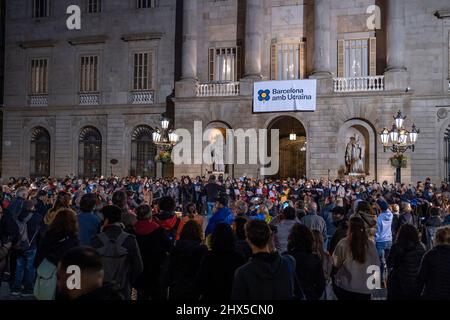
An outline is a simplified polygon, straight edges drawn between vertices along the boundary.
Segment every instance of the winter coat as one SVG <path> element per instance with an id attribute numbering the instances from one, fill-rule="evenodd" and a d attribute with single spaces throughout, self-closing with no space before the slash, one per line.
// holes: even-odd
<path id="1" fill-rule="evenodd" d="M 129 233 L 126 239 L 122 245 L 127 251 L 129 267 L 129 276 L 128 274 L 129 281 L 126 287 L 122 289 L 120 293 L 121 293 L 127 301 L 131 298 L 131 287 L 143 271 L 143 264 L 142 259 L 138 245 L 135 236 Z M 102 233 L 106 234 L 109 239 L 117 239 L 123 231 L 122 227 L 114 224 L 112 225 L 104 226 Z M 98 234 L 92 240 L 91 244 L 95 249 L 99 249 L 104 247 L 103 243 L 100 239 Z"/>
<path id="2" fill-rule="evenodd" d="M 208 251 L 207 247 L 199 241 L 180 239 L 170 253 L 168 266 L 164 276 L 164 281 L 169 290 L 169 300 L 191 301 L 198 300 L 199 296 L 199 291 L 196 284 L 200 265 L 201 262 Z"/>
<path id="3" fill-rule="evenodd" d="M 199 288 L 202 300 L 209 301 L 229 301 L 231 297 L 231 293 L 235 271 L 246 262 L 243 256 L 235 252 L 219 252 L 209 251 L 203 259 L 198 276 L 198 288 Z"/>
<path id="4" fill-rule="evenodd" d="M 329 247 L 328 250 L 331 255 L 332 255 L 338 243 L 347 236 L 348 229 L 348 225 L 347 220 L 343 219 L 334 223 L 336 227 L 336 229 L 330 241 Z"/>
<path id="5" fill-rule="evenodd" d="M 288 241 L 288 237 L 290 233 L 292 228 L 295 224 L 300 223 L 297 219 L 292 220 L 286 219 L 284 219 L 279 222 L 274 224 L 275 227 L 276 225 L 277 230 L 274 235 L 274 240 L 276 250 L 281 253 L 287 251 Z"/>
<path id="6" fill-rule="evenodd" d="M 269 301 L 292 300 L 296 298 L 296 286 L 295 259 L 290 256 L 282 256 L 277 253 L 260 253 L 253 256 L 248 263 L 236 270 L 231 297 L 232 300 L 252 301 Z"/>
<path id="7" fill-rule="evenodd" d="M 440 245 L 427 252 L 423 258 L 419 274 L 419 287 L 421 292 L 423 288 L 422 298 L 426 299 L 433 300 L 450 300 L 450 245 Z"/>
<path id="8" fill-rule="evenodd" d="M 175 242 L 177 230 L 180 223 L 180 219 L 172 212 L 161 212 L 158 214 L 154 215 L 154 217 L 153 221 L 161 227 L 166 233 L 170 240 L 172 244 Z"/>
<path id="9" fill-rule="evenodd" d="M 212 215 L 212 216 L 209 220 L 205 231 L 205 235 L 206 237 L 214 232 L 215 229 L 218 224 L 223 223 L 229 223 L 230 221 L 228 218 L 234 214 L 231 211 L 228 207 L 224 207 L 219 209 Z"/>
<path id="10" fill-rule="evenodd" d="M 17 218 L 22 211 L 23 204 L 25 200 L 19 197 L 12 201 L 4 211 L 2 217 L 0 221 L 0 240 L 4 242 L 10 241 L 14 243 L 18 240 L 19 234 L 19 230 L 16 221 Z"/>
<path id="11" fill-rule="evenodd" d="M 27 230 L 28 240 L 30 244 L 28 248 L 32 250 L 37 249 L 37 246 L 40 230 L 43 225 L 43 218 L 39 213 L 35 212 L 24 211 L 18 215 L 17 220 L 22 222 L 23 221 L 28 218 L 30 214 L 32 215 L 28 222 L 27 223 Z"/>
<path id="12" fill-rule="evenodd" d="M 71 237 L 63 235 L 56 233 L 53 229 L 49 229 L 41 240 L 38 247 L 35 259 L 35 267 L 39 267 L 39 266 L 45 258 L 50 262 L 57 266 L 59 262 L 65 253 L 71 249 L 79 246 L 79 242 L 78 238 Z"/>
<path id="13" fill-rule="evenodd" d="M 319 300 L 323 293 L 325 288 L 325 278 L 323 270 L 322 263 L 319 257 L 313 253 L 305 250 L 294 250 L 287 253 L 296 259 L 296 271 L 299 284 L 307 300 Z"/>
<path id="14" fill-rule="evenodd" d="M 416 244 L 412 243 L 404 245 L 397 243 L 392 246 L 387 261 L 388 270 L 390 270 L 387 284 L 388 292 L 388 299 L 392 300 L 397 299 L 416 299 L 420 296 L 418 279 L 420 266 L 425 250 L 424 246 L 421 244 Z"/>
<path id="15" fill-rule="evenodd" d="M 101 222 L 99 217 L 93 213 L 87 212 L 80 212 L 77 217 L 79 228 L 79 233 L 80 245 L 85 246 L 89 246 L 93 237 L 100 232 L 101 226 Z"/>
<path id="16" fill-rule="evenodd" d="M 135 226 L 136 234 L 136 238 L 141 254 L 144 268 L 143 272 L 138 279 L 135 286 L 138 289 L 142 289 L 147 290 L 153 293 L 152 298 L 155 299 L 161 294 L 160 289 L 161 286 L 160 281 L 161 271 L 163 264 L 171 249 L 171 242 L 163 229 L 156 223 L 150 220 L 142 220 L 137 222 Z"/>
<path id="17" fill-rule="evenodd" d="M 306 226 L 311 230 L 315 230 L 319 231 L 322 235 L 324 240 L 327 239 L 327 231 L 326 224 L 325 220 L 321 217 L 314 213 L 312 214 L 308 214 L 303 217 L 300 221 L 300 223 Z"/>

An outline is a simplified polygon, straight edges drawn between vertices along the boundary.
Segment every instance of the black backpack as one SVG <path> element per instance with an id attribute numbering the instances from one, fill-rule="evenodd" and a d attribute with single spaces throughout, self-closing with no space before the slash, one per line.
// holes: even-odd
<path id="1" fill-rule="evenodd" d="M 99 233 L 98 238 L 104 246 L 97 249 L 97 252 L 101 255 L 104 269 L 104 281 L 110 283 L 114 284 L 122 290 L 126 288 L 129 281 L 129 272 L 130 266 L 128 256 L 128 250 L 123 245 L 129 235 L 127 232 L 121 232 L 119 236 L 115 239 L 111 239 L 104 233 Z"/>
<path id="2" fill-rule="evenodd" d="M 17 250 L 23 252 L 29 249 L 36 236 L 38 232 L 37 229 L 31 238 L 30 240 L 28 233 L 28 228 L 27 224 L 31 219 L 33 215 L 34 214 L 30 213 L 29 214 L 25 219 L 21 221 L 18 219 L 16 219 L 16 223 L 18 227 L 18 232 L 19 236 L 17 241 L 14 247 Z"/>

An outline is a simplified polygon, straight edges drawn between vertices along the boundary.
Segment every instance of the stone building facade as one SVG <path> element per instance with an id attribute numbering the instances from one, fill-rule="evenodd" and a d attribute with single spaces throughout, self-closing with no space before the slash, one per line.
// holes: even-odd
<path id="1" fill-rule="evenodd" d="M 201 120 L 205 129 L 217 128 L 218 132 L 224 129 L 274 128 L 284 130 L 285 139 L 292 129 L 308 143 L 303 147 L 304 157 L 294 158 L 287 156 L 281 166 L 303 166 L 306 176 L 312 178 L 346 176 L 345 151 L 351 136 L 356 137 L 362 145 L 365 178 L 393 181 L 395 170 L 388 162 L 393 153 L 385 152 L 378 133 L 393 124 L 393 118 L 400 109 L 407 117 L 406 126 L 411 127 L 414 122 L 421 132 L 414 153 L 407 152 L 408 164 L 402 171 L 403 182 L 419 181 L 428 176 L 437 182 L 448 178 L 448 141 L 444 135 L 450 124 L 448 113 L 450 107 L 449 64 L 450 6 L 447 0 L 388 0 L 384 1 L 364 0 L 331 1 L 327 0 L 250 0 L 204 1 L 185 0 L 184 16 L 189 17 L 184 24 L 182 80 L 176 83 L 176 126 L 182 128 L 192 128 L 194 120 Z M 292 79 L 318 79 L 317 111 L 308 113 L 252 114 L 252 86 L 254 81 Z M 233 87 L 214 72 L 219 72 L 216 65 L 224 63 L 220 55 L 224 48 L 239 47 L 240 56 L 236 59 L 240 73 L 235 73 Z M 226 172 L 235 176 L 259 176 L 259 165 L 233 165 Z M 188 174 L 195 175 L 211 172 L 211 167 L 203 165 L 182 165 L 175 168 L 176 175 Z M 292 51 L 301 57 L 291 60 Z M 379 26 L 375 18 L 380 17 Z M 293 68 L 295 73 L 287 74 Z"/>
<path id="2" fill-rule="evenodd" d="M 174 93 L 176 0 L 77 0 L 16 0 L 7 2 L 6 13 L 6 74 L 4 118 L 3 157 L 3 177 L 39 175 L 47 173 L 56 177 L 63 177 L 69 174 L 92 175 L 108 175 L 112 172 L 124 176 L 132 173 L 153 175 L 154 168 L 144 173 L 147 162 L 155 156 L 153 147 L 148 145 L 152 129 L 159 125 L 162 112 L 166 112 L 168 97 Z M 70 5 L 78 5 L 81 10 L 81 30 L 69 30 L 65 21 L 71 16 L 65 12 Z M 112 168 L 109 162 L 113 159 L 119 160 Z"/>
<path id="3" fill-rule="evenodd" d="M 360 144 L 365 178 L 392 181 L 395 173 L 388 160 L 392 153 L 384 153 L 378 132 L 392 124 L 392 118 L 400 109 L 407 117 L 407 127 L 414 122 L 421 131 L 415 153 L 407 152 L 408 166 L 402 172 L 404 182 L 421 180 L 428 176 L 437 181 L 448 178 L 448 141 L 445 136 L 450 124 L 448 113 L 450 106 L 450 6 L 447 0 L 128 0 L 90 1 L 16 0 L 7 3 L 6 55 L 3 154 L 3 176 L 28 176 L 43 168 L 53 176 L 61 177 L 67 174 L 110 173 L 109 160 L 118 159 L 113 171 L 121 176 L 136 173 L 136 161 L 148 160 L 154 149 L 136 141 L 158 126 L 160 115 L 174 104 L 175 127 L 192 130 L 195 120 L 201 120 L 204 129 L 213 128 L 218 135 L 228 129 L 280 129 L 283 149 L 281 171 L 287 175 L 301 173 L 311 178 L 345 175 L 345 157 L 349 139 L 354 136 Z M 252 110 L 252 91 L 255 80 L 318 79 L 317 111 L 306 113 L 254 114 Z M 82 9 L 82 29 L 76 31 L 65 28 L 66 7 L 77 3 Z M 259 165 L 231 165 L 225 167 L 225 175 L 259 177 Z M 204 175 L 218 170 L 206 165 L 175 165 L 175 175 Z M 151 61 L 151 86 L 143 80 L 142 60 Z M 49 162 L 41 161 L 36 149 L 46 153 L 44 142 L 49 139 Z M 290 145 L 286 137 L 292 130 L 298 135 L 298 143 Z M 102 3 L 100 12 L 89 13 L 98 3 Z M 180 38 L 180 51 L 175 47 Z M 44 13 L 46 17 L 32 17 Z M 175 88 L 175 97 L 169 97 Z"/>

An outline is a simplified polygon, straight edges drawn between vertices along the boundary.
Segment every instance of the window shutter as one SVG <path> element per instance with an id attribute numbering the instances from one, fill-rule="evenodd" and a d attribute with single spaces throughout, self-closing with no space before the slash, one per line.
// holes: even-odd
<path id="1" fill-rule="evenodd" d="M 345 46 L 345 40 L 338 40 L 338 77 L 344 77 L 344 66 Z"/>
<path id="2" fill-rule="evenodd" d="M 215 48 L 210 48 L 209 51 L 209 81 L 211 82 L 215 80 Z"/>
<path id="3" fill-rule="evenodd" d="M 149 67 L 148 74 L 149 72 L 148 78 L 149 76 L 149 85 L 147 89 L 154 89 L 154 76 L 155 72 L 154 71 L 155 65 L 154 61 L 155 59 L 155 55 L 153 51 L 150 51 L 149 54 Z"/>
<path id="4" fill-rule="evenodd" d="M 376 76 L 377 74 L 377 70 L 376 45 L 376 39 L 375 37 L 371 37 L 370 39 L 369 37 L 369 75 L 372 76 Z"/>
<path id="5" fill-rule="evenodd" d="M 271 45 L 271 78 L 272 80 L 276 80 L 278 77 L 278 72 L 277 68 L 278 64 L 277 47 L 277 44 L 276 43 Z"/>
<path id="6" fill-rule="evenodd" d="M 305 79 L 306 77 L 306 42 L 302 42 L 300 43 L 299 52 L 299 63 L 300 79 Z"/>
<path id="7" fill-rule="evenodd" d="M 242 65 L 241 52 L 241 48 L 242 47 L 238 46 L 236 48 L 236 76 L 235 81 L 239 81 L 241 79 L 242 75 Z"/>

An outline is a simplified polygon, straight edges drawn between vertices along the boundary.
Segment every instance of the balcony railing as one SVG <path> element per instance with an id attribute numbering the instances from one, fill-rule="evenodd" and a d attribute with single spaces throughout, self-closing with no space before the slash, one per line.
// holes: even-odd
<path id="1" fill-rule="evenodd" d="M 48 95 L 44 94 L 34 94 L 29 96 L 29 105 L 32 106 L 48 106 Z"/>
<path id="2" fill-rule="evenodd" d="M 96 93 L 81 93 L 79 96 L 79 104 L 82 105 L 99 105 L 100 103 L 100 94 Z"/>
<path id="3" fill-rule="evenodd" d="M 154 91 L 152 90 L 144 90 L 140 91 L 132 91 L 130 94 L 130 103 L 135 105 L 142 104 L 153 104 L 154 102 Z"/>
<path id="4" fill-rule="evenodd" d="M 228 82 L 226 83 L 206 83 L 197 85 L 197 97 L 207 97 L 228 96 L 238 96 L 240 92 L 240 82 Z"/>
<path id="5" fill-rule="evenodd" d="M 366 92 L 379 91 L 383 91 L 385 87 L 384 84 L 384 76 L 368 76 L 364 77 L 342 78 L 334 78 L 334 92 L 340 93 L 351 92 Z"/>

